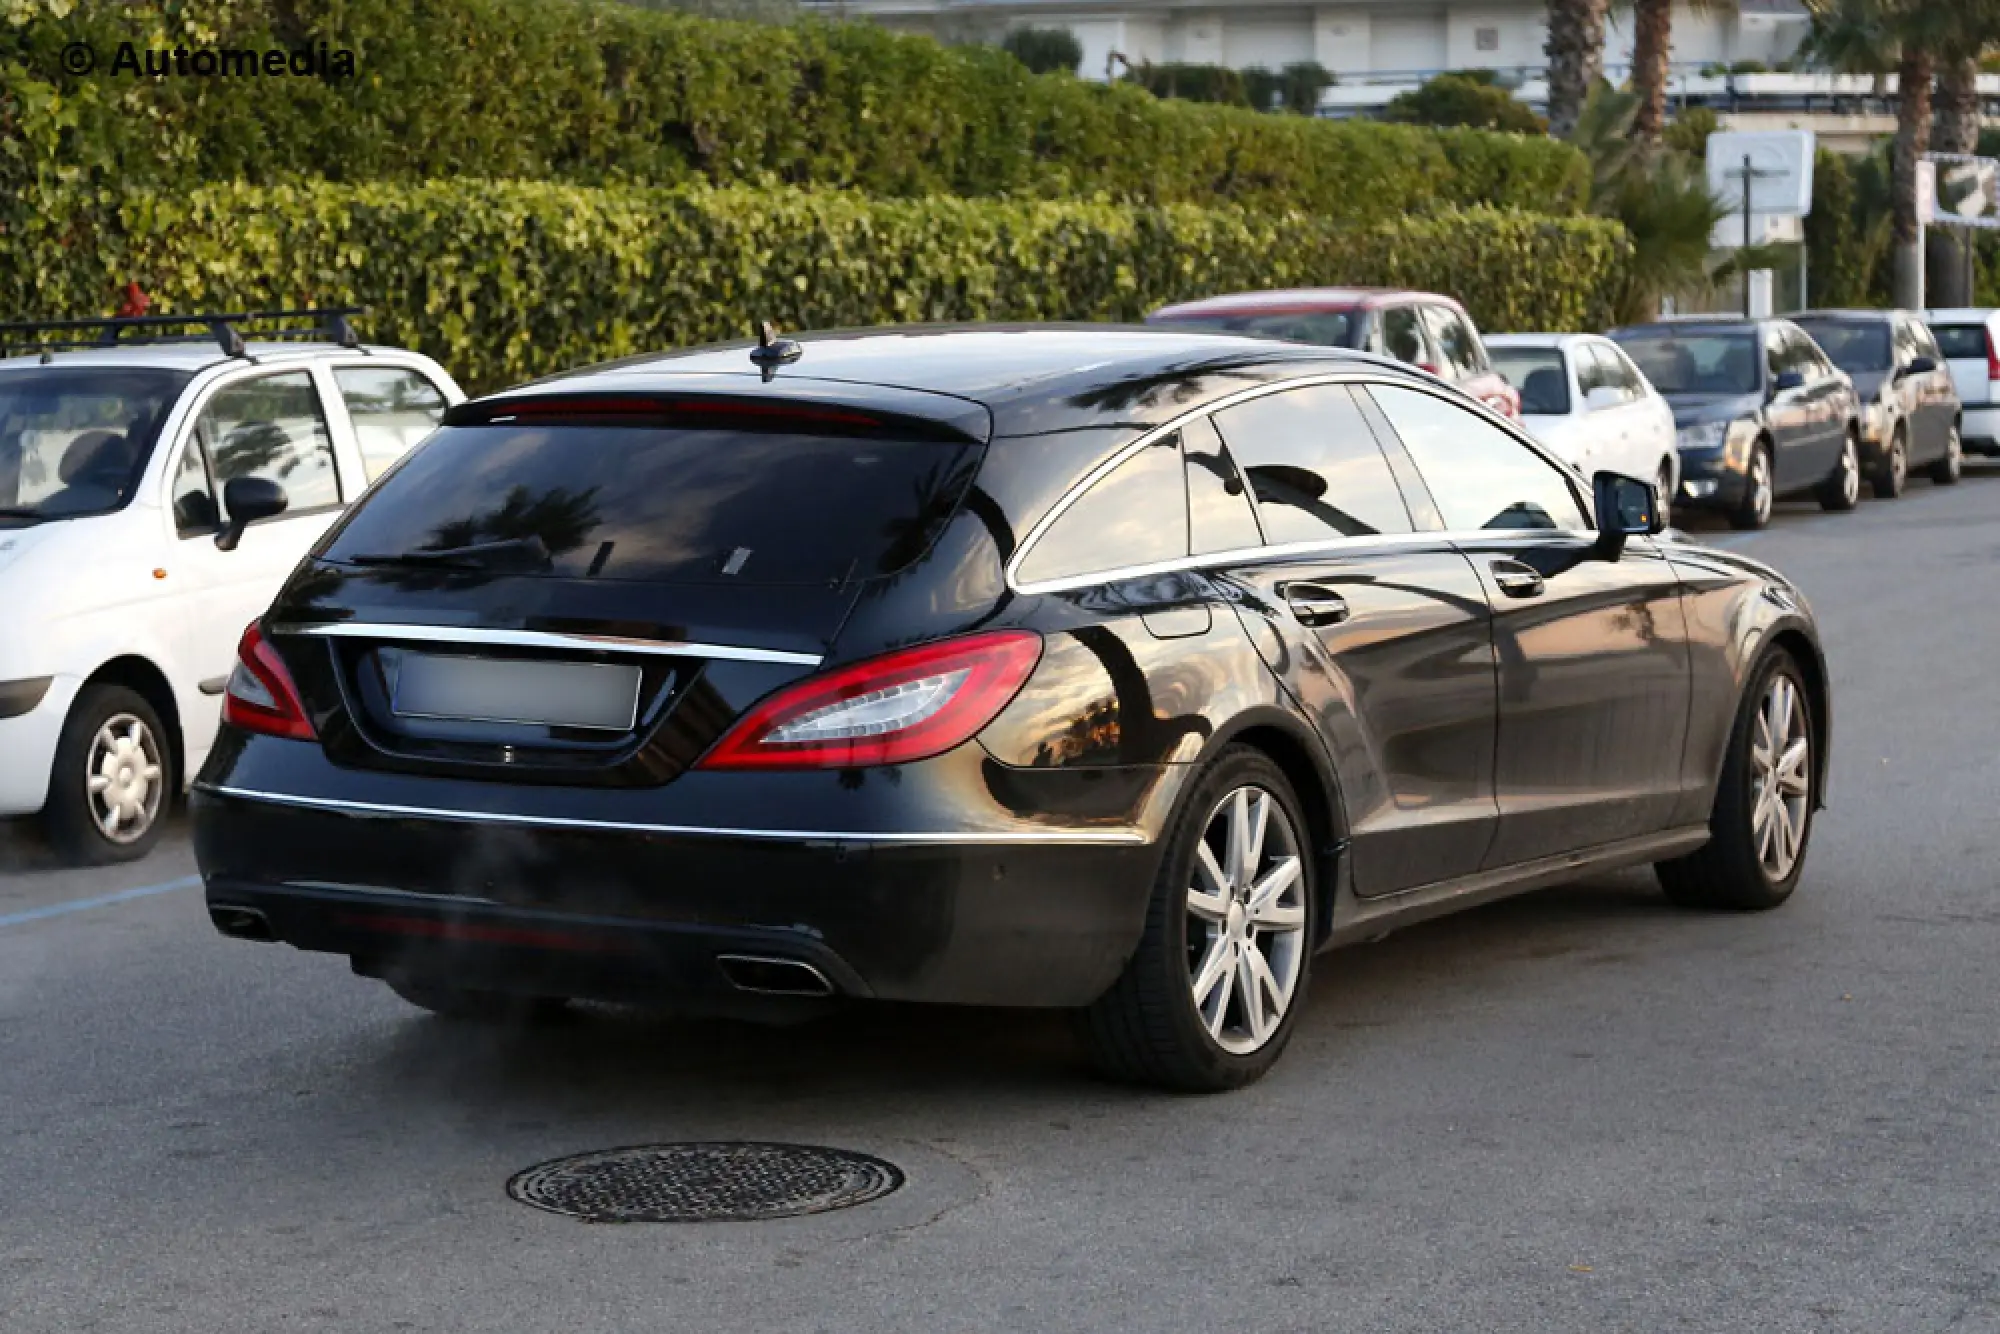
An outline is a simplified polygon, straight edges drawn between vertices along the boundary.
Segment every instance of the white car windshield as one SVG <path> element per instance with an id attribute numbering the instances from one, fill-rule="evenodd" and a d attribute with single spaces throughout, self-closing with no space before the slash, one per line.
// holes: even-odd
<path id="1" fill-rule="evenodd" d="M 50 366 L 0 372 L 0 528 L 118 510 L 130 500 L 166 415 L 191 377 L 185 372 L 156 369 L 72 368 Z"/>

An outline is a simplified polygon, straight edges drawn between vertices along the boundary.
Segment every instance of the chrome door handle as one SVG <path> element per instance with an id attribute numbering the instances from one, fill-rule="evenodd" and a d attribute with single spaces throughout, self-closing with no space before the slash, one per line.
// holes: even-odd
<path id="1" fill-rule="evenodd" d="M 1538 596 L 1544 592 L 1545 584 L 1541 575 L 1531 567 L 1520 562 L 1509 560 L 1496 560 L 1490 565 L 1495 581 L 1505 595 L 1514 598 L 1529 598 Z"/>
<path id="2" fill-rule="evenodd" d="M 1284 585 L 1280 590 L 1295 618 L 1304 626 L 1318 626 L 1342 623 L 1349 619 L 1351 611 L 1344 598 L 1332 589 L 1318 584 L 1301 582 Z"/>

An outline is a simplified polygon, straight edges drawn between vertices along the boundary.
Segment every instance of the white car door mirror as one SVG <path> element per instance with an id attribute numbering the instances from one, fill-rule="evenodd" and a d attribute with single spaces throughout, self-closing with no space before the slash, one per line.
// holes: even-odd
<path id="1" fill-rule="evenodd" d="M 1623 391 L 1614 386 L 1601 386 L 1590 388 L 1585 397 L 1585 408 L 1587 412 L 1595 412 L 1624 405 L 1625 399 Z"/>

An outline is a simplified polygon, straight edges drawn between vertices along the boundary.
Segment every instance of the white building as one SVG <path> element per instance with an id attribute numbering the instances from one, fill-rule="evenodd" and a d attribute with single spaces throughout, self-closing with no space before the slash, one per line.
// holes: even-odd
<path id="1" fill-rule="evenodd" d="M 948 38 L 1028 25 L 1068 29 L 1085 50 L 1080 74 L 1101 81 L 1114 66 L 1113 52 L 1133 63 L 1187 62 L 1276 69 L 1296 62 L 1317 61 L 1350 88 L 1413 86 L 1432 74 L 1450 69 L 1489 68 L 1531 79 L 1545 67 L 1546 0 L 1186 0 L 819 0 L 817 7 L 878 21 L 893 28 Z M 1674 19 L 1674 64 L 1692 75 L 1707 66 L 1784 60 L 1795 51 L 1808 26 L 1803 0 L 1740 0 L 1733 6 L 1714 6 L 1706 13 L 1677 4 Z M 1632 26 L 1629 4 L 1616 4 L 1607 30 L 1606 61 L 1614 75 L 1631 60 Z"/>

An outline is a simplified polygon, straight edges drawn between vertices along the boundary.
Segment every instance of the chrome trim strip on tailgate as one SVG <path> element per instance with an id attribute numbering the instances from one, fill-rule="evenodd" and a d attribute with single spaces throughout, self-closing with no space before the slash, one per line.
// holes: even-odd
<path id="1" fill-rule="evenodd" d="M 272 627 L 272 633 L 388 640 L 419 643 L 476 645 L 626 653 L 657 656 L 695 656 L 718 660 L 782 664 L 817 667 L 824 655 L 781 650 L 694 642 L 649 640 L 624 637 L 463 626 L 344 622 L 279 624 Z"/>
<path id="2" fill-rule="evenodd" d="M 783 841 L 894 844 L 976 845 L 983 844 L 1145 844 L 1144 832 L 1130 827 L 1039 831 L 869 832 L 767 829 L 689 826 L 445 809 L 284 794 L 228 786 L 196 784 L 197 791 L 246 800 L 372 817 L 433 819 L 457 822 L 507 824 L 544 828 Z"/>

